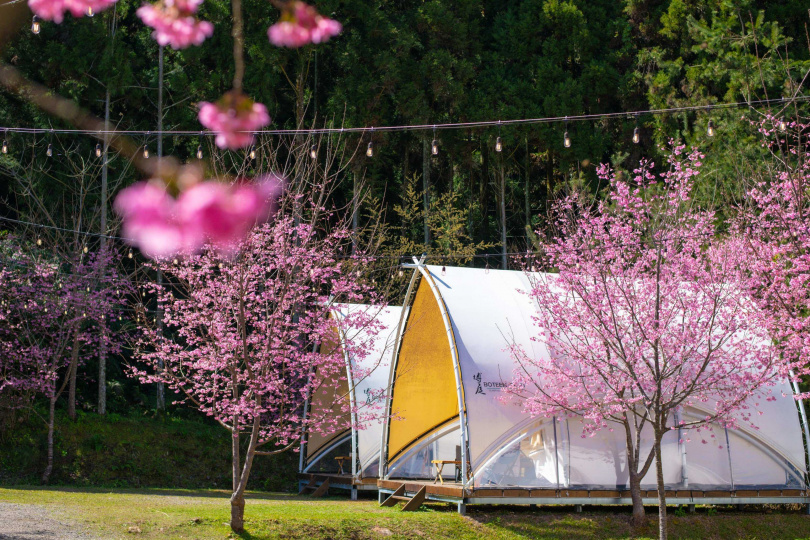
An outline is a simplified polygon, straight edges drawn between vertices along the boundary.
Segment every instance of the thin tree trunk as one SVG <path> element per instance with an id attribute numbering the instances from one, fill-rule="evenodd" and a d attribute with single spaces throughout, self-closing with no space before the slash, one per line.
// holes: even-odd
<path id="1" fill-rule="evenodd" d="M 655 450 L 656 470 L 659 506 L 659 540 L 666 540 L 667 536 L 667 520 L 666 495 L 663 472 L 661 449 L 661 435 L 656 428 L 654 446 Z"/>
<path id="2" fill-rule="evenodd" d="M 53 394 L 50 399 L 49 408 L 48 433 L 47 438 L 47 465 L 42 477 L 42 482 L 47 483 L 52 472 L 53 468 L 53 444 L 54 434 L 55 414 L 56 394 Z"/>
<path id="3" fill-rule="evenodd" d="M 79 345 L 78 333 L 77 331 L 73 344 L 71 355 L 71 360 L 68 373 L 69 380 L 68 411 L 68 415 L 71 420 L 76 420 L 76 385 L 78 361 Z"/>
<path id="4" fill-rule="evenodd" d="M 157 154 L 159 161 L 163 156 L 163 118 L 164 114 L 163 107 L 164 58 L 164 46 L 159 46 L 159 70 L 158 93 L 158 119 Z M 165 386 L 163 381 L 158 381 L 156 391 L 156 409 L 162 412 L 165 408 Z M 163 320 L 160 302 L 158 299 L 157 315 L 156 313 L 158 330 L 162 337 L 163 328 Z M 157 273 L 158 287 L 162 286 L 162 271 L 158 268 Z M 164 367 L 162 359 L 159 358 L 157 368 L 162 373 Z"/>
<path id="5" fill-rule="evenodd" d="M 358 221 L 359 217 L 358 215 L 359 211 L 358 205 L 359 201 L 358 190 L 358 174 L 355 170 L 353 174 L 352 199 L 352 254 L 356 254 L 358 243 L 358 237 L 357 239 L 359 225 Z"/>
<path id="6" fill-rule="evenodd" d="M 239 475 L 235 478 L 234 491 L 230 500 L 231 504 L 231 520 L 230 524 L 233 531 L 239 533 L 244 532 L 244 515 L 245 501 L 244 494 L 252 467 L 252 463 L 254 458 L 259 434 L 259 421 L 258 418 L 253 421 L 253 427 L 250 440 L 246 454 L 245 462 L 240 475 L 238 469 L 233 470 Z M 236 447 L 238 459 L 238 443 Z"/>
<path id="7" fill-rule="evenodd" d="M 430 162 L 431 150 L 427 138 L 423 138 L 423 150 L 422 154 L 423 158 L 423 199 L 424 221 L 423 225 L 424 233 L 424 243 L 427 249 L 430 245 L 431 239 L 429 224 L 429 204 L 430 174 Z"/>
<path id="8" fill-rule="evenodd" d="M 647 524 L 647 520 L 641 494 L 641 479 L 640 475 L 632 470 L 630 470 L 630 491 L 632 503 L 632 515 L 631 522 L 634 527 L 641 527 Z"/>
<path id="9" fill-rule="evenodd" d="M 526 232 L 527 248 L 532 249 L 531 228 L 531 217 L 530 194 L 530 183 L 529 179 L 530 163 L 530 157 L 528 141 L 528 136 L 525 139 L 525 156 L 524 179 L 524 206 L 526 222 L 525 224 Z"/>
<path id="10" fill-rule="evenodd" d="M 500 170 L 500 210 L 501 232 L 502 262 L 501 260 L 502 269 L 506 270 L 508 269 L 507 262 L 507 230 L 505 206 L 505 176 L 502 164 Z"/>
<path id="11" fill-rule="evenodd" d="M 101 235 L 106 235 L 107 229 L 108 151 L 109 147 L 108 134 L 110 127 L 110 91 L 107 87 L 105 103 L 105 128 L 103 154 L 101 185 L 100 218 Z M 98 360 L 99 364 L 98 379 L 98 412 L 101 416 L 106 414 L 106 368 L 107 358 L 105 324 L 102 320 L 100 332 L 101 333 Z M 101 249 L 102 261 L 104 260 L 107 245 L 106 238 L 101 236 Z M 75 419 L 75 400 L 70 399 L 69 404 L 69 411 L 71 406 L 74 408 L 72 419 Z M 75 382 L 71 380 L 71 387 Z M 100 272 L 104 272 L 103 266 Z"/>

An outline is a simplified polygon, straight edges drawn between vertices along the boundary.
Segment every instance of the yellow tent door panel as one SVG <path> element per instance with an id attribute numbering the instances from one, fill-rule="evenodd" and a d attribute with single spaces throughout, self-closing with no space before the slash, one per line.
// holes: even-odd
<path id="1" fill-rule="evenodd" d="M 428 284 L 422 278 L 407 321 L 396 369 L 391 412 L 393 417 L 390 423 L 388 457 L 389 463 L 417 439 L 448 421 L 458 417 L 459 412 L 454 371 L 448 338 L 437 302 Z"/>

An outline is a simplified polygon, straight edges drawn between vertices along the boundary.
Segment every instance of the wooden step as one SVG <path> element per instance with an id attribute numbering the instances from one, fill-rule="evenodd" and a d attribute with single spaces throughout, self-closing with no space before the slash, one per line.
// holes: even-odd
<path id="1" fill-rule="evenodd" d="M 395 505 L 400 499 L 404 498 L 408 499 L 410 498 L 404 497 L 405 491 L 405 485 L 400 485 L 387 499 L 380 504 L 380 506 L 390 507 Z"/>
<path id="2" fill-rule="evenodd" d="M 303 495 L 306 491 L 311 490 L 314 492 L 310 495 L 313 497 L 321 497 L 325 495 L 328 491 L 329 485 L 329 479 L 324 480 L 322 484 L 318 485 L 317 486 L 316 481 L 313 477 L 308 484 L 302 486 L 299 492 L 299 495 Z"/>
<path id="3" fill-rule="evenodd" d="M 425 500 L 426 494 L 427 486 L 423 486 L 412 499 L 403 506 L 402 511 L 414 511 L 421 507 Z"/>

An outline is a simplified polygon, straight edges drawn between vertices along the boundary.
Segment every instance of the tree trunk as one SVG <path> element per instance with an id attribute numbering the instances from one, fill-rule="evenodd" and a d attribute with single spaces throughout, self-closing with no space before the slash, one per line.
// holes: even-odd
<path id="1" fill-rule="evenodd" d="M 641 527 L 646 525 L 647 521 L 641 493 L 641 476 L 633 470 L 630 470 L 630 491 L 632 503 L 632 511 L 631 524 L 635 527 Z"/>
<path id="2" fill-rule="evenodd" d="M 232 489 L 235 493 L 239 485 L 240 471 L 240 459 L 239 436 L 238 430 L 232 433 Z M 234 427 L 238 424 L 234 423 Z"/>
<path id="3" fill-rule="evenodd" d="M 42 476 L 42 482 L 47 483 L 52 472 L 53 466 L 53 445 L 55 416 L 55 410 L 56 396 L 55 394 L 50 397 L 48 426 L 47 447 L 47 463 L 46 468 Z"/>
<path id="4" fill-rule="evenodd" d="M 663 473 L 661 450 L 661 441 L 662 435 L 656 430 L 654 443 L 656 466 L 656 472 L 658 492 L 659 508 L 659 540 L 666 540 L 667 536 L 666 494 Z"/>
<path id="5" fill-rule="evenodd" d="M 74 340 L 68 374 L 69 382 L 68 409 L 68 415 L 71 420 L 76 420 L 76 386 L 78 357 L 78 332 Z"/>
<path id="6" fill-rule="evenodd" d="M 231 516 L 230 525 L 233 531 L 237 533 L 240 533 L 244 531 L 244 516 L 245 500 L 243 495 L 237 495 L 235 492 L 231 499 Z"/>
<path id="7" fill-rule="evenodd" d="M 507 270 L 508 268 L 507 253 L 507 228 L 505 206 L 505 176 L 503 166 L 501 163 L 499 174 L 500 176 L 500 211 L 501 233 L 501 246 L 502 250 L 501 265 L 502 269 Z"/>
<path id="8" fill-rule="evenodd" d="M 423 160 L 423 202 L 424 220 L 423 224 L 424 242 L 427 250 L 429 248 L 431 241 L 429 222 L 429 209 L 430 169 L 431 152 L 427 138 L 423 137 L 423 150 L 422 154 Z"/>

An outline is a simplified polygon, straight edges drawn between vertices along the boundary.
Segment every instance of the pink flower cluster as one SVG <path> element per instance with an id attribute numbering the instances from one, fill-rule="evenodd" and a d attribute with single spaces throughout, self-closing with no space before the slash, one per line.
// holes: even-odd
<path id="1" fill-rule="evenodd" d="M 340 22 L 321 16 L 313 7 L 301 2 L 294 2 L 290 9 L 285 10 L 280 21 L 268 28 L 268 37 L 271 43 L 277 46 L 296 48 L 312 43 L 316 44 L 327 41 L 341 32 L 342 28 Z"/>
<path id="2" fill-rule="evenodd" d="M 31 10 L 39 17 L 45 20 L 50 20 L 60 24 L 64 19 L 65 13 L 69 11 L 74 17 L 91 16 L 96 13 L 106 9 L 118 1 L 116 0 L 29 0 L 28 4 Z"/>
<path id="3" fill-rule="evenodd" d="M 260 129 L 270 123 L 270 119 L 267 109 L 263 104 L 254 102 L 246 96 L 232 92 L 228 92 L 216 103 L 203 102 L 200 107 L 199 120 L 205 127 L 217 133 L 216 143 L 220 148 L 233 150 L 248 146 L 254 141 L 253 131 Z"/>
<path id="4" fill-rule="evenodd" d="M 145 24 L 154 29 L 153 36 L 161 46 L 170 45 L 175 49 L 183 49 L 193 45 L 200 45 L 205 39 L 213 34 L 213 24 L 206 21 L 200 21 L 195 15 L 203 0 L 162 0 L 155 4 L 146 4 L 139 8 L 136 13 Z"/>
<path id="5" fill-rule="evenodd" d="M 254 225 L 266 219 L 283 187 L 282 178 L 272 175 L 253 183 L 241 183 L 231 186 L 215 181 L 200 181 L 183 191 L 176 199 L 171 196 L 161 181 L 141 182 L 123 190 L 115 200 L 115 208 L 123 218 L 123 233 L 131 243 L 138 246 L 148 257 L 159 258 L 180 254 L 190 254 L 199 250 L 207 241 L 222 251 L 232 251 Z"/>

